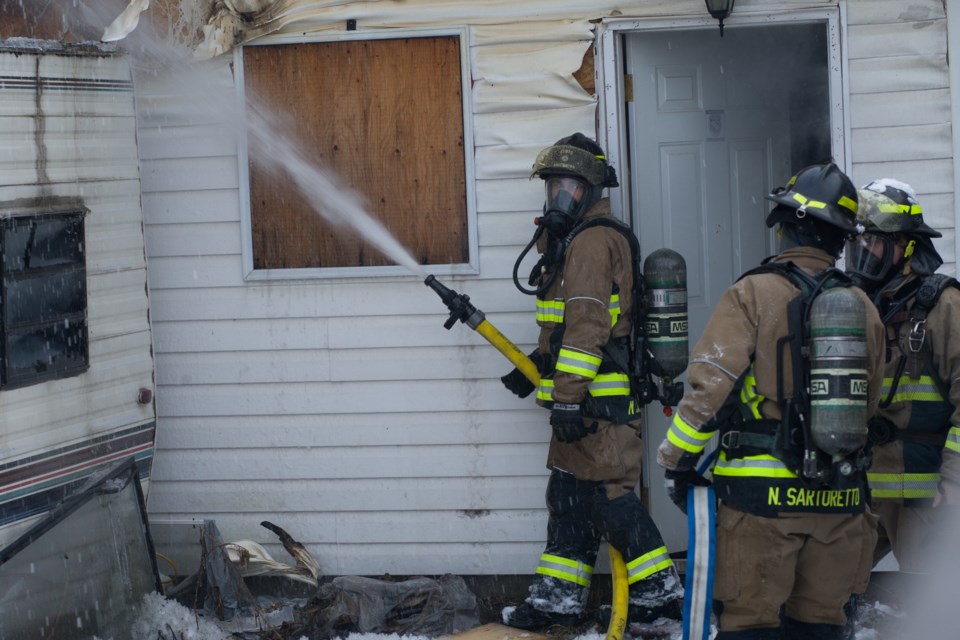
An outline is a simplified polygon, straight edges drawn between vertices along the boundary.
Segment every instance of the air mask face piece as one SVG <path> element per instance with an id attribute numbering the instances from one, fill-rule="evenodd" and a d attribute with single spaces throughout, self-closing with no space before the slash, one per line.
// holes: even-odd
<path id="1" fill-rule="evenodd" d="M 582 213 L 582 206 L 587 190 L 586 182 L 571 176 L 552 176 L 545 179 L 545 198 L 543 222 L 549 233 L 557 238 L 562 238 L 568 233 L 579 219 Z"/>
<path id="2" fill-rule="evenodd" d="M 882 282 L 890 272 L 893 266 L 894 242 L 893 238 L 887 234 L 868 233 L 855 237 L 847 242 L 845 251 L 846 269 L 848 273 L 861 277 L 867 281 L 877 283 Z"/>

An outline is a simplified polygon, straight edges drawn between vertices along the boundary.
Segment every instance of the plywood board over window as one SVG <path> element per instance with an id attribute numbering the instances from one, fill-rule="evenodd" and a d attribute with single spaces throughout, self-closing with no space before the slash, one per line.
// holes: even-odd
<path id="1" fill-rule="evenodd" d="M 244 89 L 249 102 L 255 100 L 269 113 L 275 113 L 293 128 L 308 160 L 335 176 L 334 181 L 362 195 L 367 209 L 405 247 L 418 263 L 430 266 L 469 262 L 468 216 L 460 37 L 444 36 L 267 44 L 243 48 Z M 264 270 L 384 266 L 394 263 L 358 234 L 326 221 L 295 188 L 288 174 L 267 172 L 266 150 L 248 145 L 250 228 L 254 270 Z"/>

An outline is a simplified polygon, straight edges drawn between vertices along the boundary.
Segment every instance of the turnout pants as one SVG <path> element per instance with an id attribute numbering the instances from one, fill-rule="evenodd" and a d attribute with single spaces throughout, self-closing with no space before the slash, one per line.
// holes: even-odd
<path id="1" fill-rule="evenodd" d="M 579 602 L 573 608 L 580 612 L 587 597 L 600 544 L 604 538 L 620 552 L 627 567 L 631 601 L 638 600 L 657 603 L 680 597 L 682 592 L 677 574 L 657 527 L 637 495 L 631 491 L 611 500 L 604 482 L 577 480 L 573 475 L 553 469 L 548 482 L 546 500 L 549 513 L 547 541 L 528 602 L 536 608 L 546 611 L 570 611 L 572 602 Z"/>
<path id="2" fill-rule="evenodd" d="M 778 628 L 781 624 L 780 609 L 783 604 L 785 618 L 796 626 L 825 625 L 841 627 L 847 621 L 842 609 L 853 593 L 864 593 L 872 567 L 872 553 L 876 540 L 875 517 L 870 513 L 855 514 L 783 513 L 776 517 L 762 517 L 749 514 L 721 503 L 717 515 L 717 534 L 714 597 L 723 606 L 718 625 L 722 632 Z"/>

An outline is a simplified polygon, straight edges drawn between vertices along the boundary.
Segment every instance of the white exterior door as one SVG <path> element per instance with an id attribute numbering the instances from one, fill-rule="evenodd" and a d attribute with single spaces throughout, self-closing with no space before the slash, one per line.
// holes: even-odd
<path id="1" fill-rule="evenodd" d="M 756 90 L 761 58 L 768 56 L 749 35 L 750 29 L 728 30 L 722 40 L 715 30 L 640 32 L 626 34 L 624 51 L 634 96 L 627 106 L 630 159 L 631 216 L 645 257 L 661 246 L 672 248 L 685 257 L 687 273 L 690 347 L 694 346 L 720 295 L 738 276 L 774 252 L 773 235 L 764 222 L 771 205 L 763 197 L 790 177 L 791 129 L 784 96 Z M 658 402 L 648 408 L 645 438 L 648 445 L 645 463 L 651 509 L 672 552 L 686 547 L 686 521 L 669 501 L 662 487 L 662 473 L 655 460 L 656 448 L 665 435 L 670 419 L 664 415 Z"/>

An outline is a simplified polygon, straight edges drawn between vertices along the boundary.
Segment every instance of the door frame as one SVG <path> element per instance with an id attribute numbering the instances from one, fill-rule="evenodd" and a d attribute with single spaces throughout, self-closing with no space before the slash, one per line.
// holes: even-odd
<path id="1" fill-rule="evenodd" d="M 719 37 L 717 22 L 709 16 L 699 17 L 655 18 L 606 18 L 598 26 L 597 51 L 598 122 L 599 142 L 606 150 L 609 163 L 616 168 L 618 175 L 626 175 L 622 168 L 628 166 L 629 146 L 627 139 L 627 110 L 625 105 L 624 66 L 624 34 L 632 32 L 704 29 Z M 782 10 L 772 11 L 768 8 L 746 8 L 739 10 L 724 22 L 725 28 L 770 24 L 809 23 L 826 23 L 829 53 L 828 62 L 830 101 L 831 145 L 834 162 L 849 175 L 851 171 L 850 161 L 849 80 L 847 51 L 840 31 L 846 23 L 846 9 L 844 0 L 840 0 L 838 6 L 833 8 Z M 620 189 L 611 190 L 610 201 L 615 215 L 637 228 L 640 221 L 633 219 L 629 181 L 622 177 Z"/>
<path id="2" fill-rule="evenodd" d="M 597 50 L 598 141 L 606 150 L 608 160 L 621 177 L 621 187 L 610 191 L 610 201 L 615 215 L 636 229 L 640 227 L 639 210 L 632 206 L 631 182 L 627 169 L 631 145 L 627 138 L 628 109 L 626 105 L 624 78 L 625 34 L 640 32 L 704 29 L 707 36 L 719 37 L 717 21 L 706 15 L 702 17 L 607 19 L 598 25 Z M 827 27 L 831 151 L 835 162 L 849 175 L 851 167 L 849 110 L 848 61 L 841 30 L 846 24 L 845 0 L 839 0 L 838 6 L 831 8 L 774 10 L 753 8 L 738 9 L 731 19 L 725 20 L 725 27 L 821 23 Z M 661 531 L 669 548 L 676 551 L 685 548 L 685 544 L 674 538 L 685 534 L 659 512 L 660 507 L 671 510 L 664 496 L 653 497 L 656 448 L 659 442 L 651 442 L 645 452 L 640 494 L 653 517 L 660 520 Z"/>

